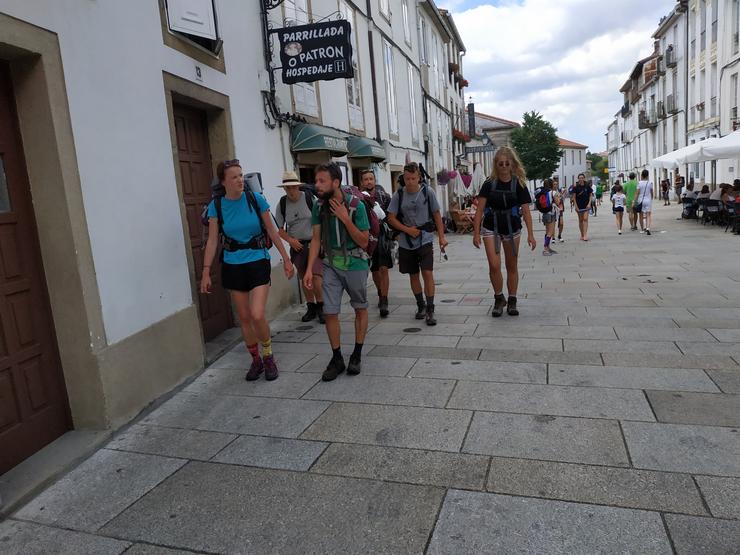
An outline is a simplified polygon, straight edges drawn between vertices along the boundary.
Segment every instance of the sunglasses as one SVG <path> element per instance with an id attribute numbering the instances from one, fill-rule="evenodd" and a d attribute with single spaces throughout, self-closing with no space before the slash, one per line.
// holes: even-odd
<path id="1" fill-rule="evenodd" d="M 223 161 L 223 165 L 224 169 L 226 169 L 230 167 L 239 166 L 240 168 L 240 161 L 237 159 L 232 159 L 234 160 L 229 160 Z"/>
<path id="2" fill-rule="evenodd" d="M 508 161 L 502 161 L 504 162 L 499 162 L 497 163 L 498 167 L 508 167 L 512 164 Z"/>

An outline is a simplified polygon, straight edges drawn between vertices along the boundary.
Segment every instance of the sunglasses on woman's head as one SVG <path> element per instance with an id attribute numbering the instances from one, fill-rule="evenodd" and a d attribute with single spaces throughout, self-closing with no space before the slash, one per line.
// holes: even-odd
<path id="1" fill-rule="evenodd" d="M 502 161 L 497 163 L 497 165 L 500 167 L 508 167 L 512 164 L 508 161 Z"/>
<path id="2" fill-rule="evenodd" d="M 224 169 L 226 169 L 230 167 L 239 166 L 240 166 L 240 162 L 237 158 L 232 160 L 228 160 L 223 162 Z"/>

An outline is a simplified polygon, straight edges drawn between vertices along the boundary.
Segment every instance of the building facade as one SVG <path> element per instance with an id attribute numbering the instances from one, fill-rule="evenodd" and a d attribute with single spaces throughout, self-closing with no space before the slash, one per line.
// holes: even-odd
<path id="1" fill-rule="evenodd" d="M 356 183 L 360 168 L 373 168 L 383 184 L 389 187 L 407 160 L 452 168 L 461 149 L 453 146 L 453 114 L 461 111 L 464 84 L 460 68 L 464 48 L 450 16 L 437 11 L 446 40 L 438 38 L 435 103 L 443 110 L 430 118 L 422 88 L 424 80 L 420 33 L 422 6 L 417 0 L 288 0 L 281 2 L 231 2 L 223 0 L 161 0 L 154 2 L 33 3 L 22 0 L 4 0 L 0 6 L 0 221 L 4 240 L 0 242 L 5 302 L 0 304 L 5 342 L 0 358 L 0 475 L 71 428 L 110 429 L 126 423 L 150 403 L 203 368 L 207 342 L 235 324 L 232 308 L 215 269 L 213 295 L 198 293 L 205 235 L 199 216 L 210 198 L 216 163 L 239 157 L 245 172 L 259 174 L 268 201 L 274 206 L 283 192 L 276 185 L 285 169 L 295 169 L 309 182 L 315 164 L 332 160 L 341 165 L 346 183 Z M 341 18 L 351 23 L 354 78 L 285 85 L 279 70 L 279 48 L 274 29 Z M 269 312 L 294 301 L 298 285 L 273 272 Z"/>
<path id="2" fill-rule="evenodd" d="M 559 165 L 553 177 L 558 176 L 561 186 L 570 187 L 576 183 L 578 175 L 582 173 L 589 177 L 589 165 L 586 155 L 588 147 L 584 145 L 565 139 L 559 138 L 560 145 L 562 152 Z"/>

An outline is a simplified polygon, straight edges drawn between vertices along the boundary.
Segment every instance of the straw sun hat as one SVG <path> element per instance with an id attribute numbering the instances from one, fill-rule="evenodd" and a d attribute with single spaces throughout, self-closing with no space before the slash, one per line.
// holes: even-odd
<path id="1" fill-rule="evenodd" d="M 278 184 L 277 187 L 297 186 L 304 185 L 299 179 L 296 173 L 292 171 L 284 171 L 282 178 L 282 183 Z"/>

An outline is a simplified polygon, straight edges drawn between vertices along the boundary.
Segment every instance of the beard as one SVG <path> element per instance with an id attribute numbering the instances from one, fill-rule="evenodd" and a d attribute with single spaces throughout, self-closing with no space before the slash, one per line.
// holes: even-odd
<path id="1" fill-rule="evenodd" d="M 328 201 L 334 196 L 334 191 L 330 191 L 322 192 L 317 191 L 317 195 L 321 200 Z"/>

